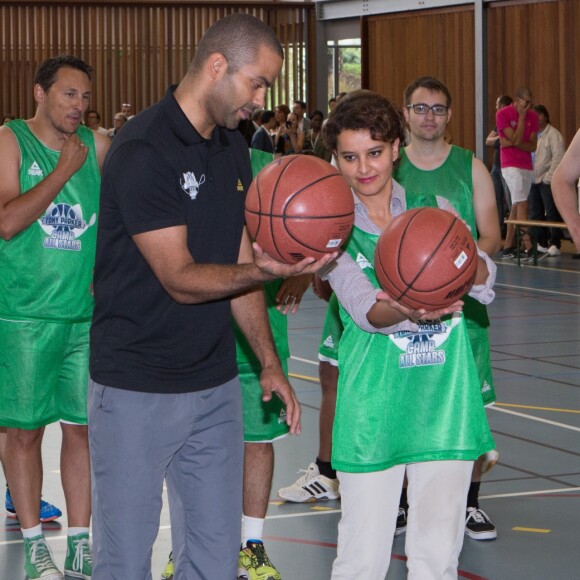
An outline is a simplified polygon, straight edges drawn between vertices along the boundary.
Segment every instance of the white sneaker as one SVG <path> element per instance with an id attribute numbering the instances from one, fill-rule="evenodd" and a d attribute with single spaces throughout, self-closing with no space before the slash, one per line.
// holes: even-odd
<path id="1" fill-rule="evenodd" d="M 562 255 L 561 254 L 561 250 L 557 247 L 555 245 L 551 245 L 548 250 L 548 254 L 553 257 Z"/>
<path id="2" fill-rule="evenodd" d="M 537 251 L 540 253 L 546 253 L 549 251 L 547 247 L 543 246 L 542 245 L 538 243 L 537 246 Z"/>
<path id="3" fill-rule="evenodd" d="M 340 498 L 339 485 L 338 479 L 331 479 L 320 474 L 318 467 L 315 463 L 311 463 L 307 470 L 298 470 L 305 474 L 294 483 L 287 487 L 278 490 L 278 496 L 283 500 L 300 503 L 307 502 L 312 502 L 320 500 L 335 500 Z"/>

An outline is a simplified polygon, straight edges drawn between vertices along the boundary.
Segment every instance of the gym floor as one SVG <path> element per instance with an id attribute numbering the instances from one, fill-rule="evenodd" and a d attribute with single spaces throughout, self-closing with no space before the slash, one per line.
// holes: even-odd
<path id="1" fill-rule="evenodd" d="M 490 329 L 491 352 L 498 403 L 487 411 L 501 460 L 483 481 L 480 503 L 498 528 L 498 540 L 481 543 L 466 537 L 460 561 L 459 578 L 474 580 L 539 580 L 580 578 L 580 554 L 578 548 L 580 526 L 580 262 L 567 254 L 542 260 L 538 266 L 498 260 L 496 299 L 489 309 L 492 325 Z M 316 456 L 318 440 L 318 416 L 320 401 L 316 356 L 325 311 L 324 304 L 309 291 L 298 314 L 290 318 L 291 378 L 303 407 L 302 435 L 277 442 L 272 498 L 265 530 L 267 552 L 285 580 L 323 580 L 328 578 L 335 552 L 340 501 L 314 504 L 289 504 L 276 501 L 276 489 L 292 483 Z M 0 580 L 24 579 L 22 544 L 18 523 L 7 518 L 0 530 Z M 43 497 L 63 508 L 64 500 L 59 477 L 60 428 L 55 424 L 47 428 L 43 448 L 45 474 Z M 159 578 L 170 549 L 170 529 L 168 509 L 165 504 L 153 557 L 153 579 Z M 59 564 L 64 561 L 66 546 L 66 516 L 43 526 Z M 406 579 L 404 536 L 395 538 L 388 580 Z"/>

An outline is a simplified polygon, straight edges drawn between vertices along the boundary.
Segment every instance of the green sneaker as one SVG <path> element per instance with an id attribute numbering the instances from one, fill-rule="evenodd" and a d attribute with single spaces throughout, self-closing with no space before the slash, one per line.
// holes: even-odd
<path id="1" fill-rule="evenodd" d="M 258 540 L 249 540 L 246 545 L 239 553 L 238 570 L 238 578 L 250 580 L 281 580 L 280 575 L 267 556 L 263 543 Z"/>
<path id="2" fill-rule="evenodd" d="M 174 565 L 172 557 L 172 551 L 169 556 L 169 560 L 161 575 L 161 579 L 164 580 L 172 580 L 174 575 Z"/>
<path id="3" fill-rule="evenodd" d="M 84 580 L 91 580 L 93 563 L 91 547 L 89 541 L 89 534 L 79 534 L 67 537 L 67 555 L 65 561 L 65 569 L 64 571 L 66 575 L 75 578 L 80 578 Z"/>
<path id="4" fill-rule="evenodd" d="M 25 571 L 29 580 L 62 580 L 63 576 L 54 563 L 52 558 L 52 554 L 44 536 L 40 535 L 32 538 L 24 538 L 25 558 Z"/>

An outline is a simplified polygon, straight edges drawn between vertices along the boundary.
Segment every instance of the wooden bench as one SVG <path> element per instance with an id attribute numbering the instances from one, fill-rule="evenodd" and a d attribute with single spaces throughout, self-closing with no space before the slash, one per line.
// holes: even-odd
<path id="1" fill-rule="evenodd" d="M 541 227 L 566 229 L 567 225 L 563 222 L 544 221 L 536 220 L 514 220 L 506 219 L 505 224 L 515 226 L 516 234 L 516 253 L 517 265 L 520 266 L 521 262 L 520 249 L 522 236 L 526 233 L 530 233 L 532 239 L 533 255 L 533 265 L 538 265 L 537 236 L 537 231 L 535 228 Z M 531 232 L 528 232 L 526 228 L 532 228 Z"/>

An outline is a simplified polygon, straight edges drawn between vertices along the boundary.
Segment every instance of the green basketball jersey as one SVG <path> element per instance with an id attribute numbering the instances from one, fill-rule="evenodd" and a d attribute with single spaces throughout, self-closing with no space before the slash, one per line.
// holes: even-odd
<path id="1" fill-rule="evenodd" d="M 70 179 L 38 220 L 8 241 L 0 240 L 0 316 L 14 320 L 35 319 L 56 322 L 77 322 L 90 320 L 93 308 L 91 286 L 94 263 L 97 227 L 96 223 L 99 204 L 100 176 L 93 133 L 90 129 L 80 126 L 76 133 L 89 149 L 85 163 Z M 53 172 L 59 160 L 60 152 L 49 149 L 36 138 L 24 120 L 14 120 L 7 125 L 15 134 L 21 153 L 20 186 L 23 195 Z"/>
<path id="2" fill-rule="evenodd" d="M 277 309 L 277 305 L 275 297 L 284 279 L 279 279 L 264 284 L 264 290 L 268 315 L 273 336 L 278 355 L 282 361 L 289 358 L 290 354 L 287 330 L 287 316 L 280 313 Z M 237 352 L 237 360 L 238 364 L 250 363 L 256 363 L 257 359 L 252 349 L 238 326 L 234 322 L 234 329 L 236 338 Z M 250 149 L 250 155 L 253 173 L 254 177 L 268 164 L 274 160 L 273 154 L 254 149 Z"/>
<path id="3" fill-rule="evenodd" d="M 472 174 L 473 152 L 452 145 L 450 154 L 441 166 L 433 170 L 422 170 L 413 165 L 409 160 L 404 149 L 401 152 L 400 162 L 394 174 L 395 179 L 405 188 L 408 209 L 424 206 L 437 206 L 436 196 L 443 197 L 451 203 L 471 229 L 472 233 L 477 240 L 477 231 L 473 200 L 473 179 Z M 485 404 L 495 402 L 495 394 L 489 352 L 488 328 L 490 324 L 486 306 L 468 296 L 464 296 L 464 314 L 481 384 L 481 391 Z"/>
<path id="4" fill-rule="evenodd" d="M 287 329 L 287 316 L 278 311 L 275 297 L 279 289 L 283 282 L 283 279 L 278 279 L 264 284 L 264 290 L 268 315 L 277 352 L 280 359 L 284 360 L 289 358 L 290 354 Z M 234 322 L 234 328 L 236 339 L 237 364 L 256 363 L 257 359 L 252 349 L 238 326 Z"/>
<path id="5" fill-rule="evenodd" d="M 433 170 L 422 170 L 413 165 L 409 160 L 404 149 L 401 150 L 400 162 L 393 175 L 396 181 L 405 188 L 408 209 L 425 206 L 437 206 L 435 196 L 439 196 L 448 200 L 459 213 L 461 217 L 469 226 L 473 235 L 477 240 L 477 231 L 473 200 L 473 182 L 472 175 L 473 153 L 467 149 L 451 146 L 451 151 L 445 162 L 439 167 Z M 486 306 L 467 296 L 464 299 L 464 311 L 468 326 L 479 326 L 485 328 L 489 327 L 489 321 Z"/>
<path id="6" fill-rule="evenodd" d="M 494 447 L 479 389 L 479 383 L 463 315 L 458 313 L 444 319 L 421 324 L 417 332 L 399 332 L 391 335 L 373 334 L 361 331 L 341 305 L 340 310 L 345 329 L 339 345 L 339 384 L 333 435 L 332 466 L 339 471 L 358 473 L 383 470 L 399 464 L 437 460 L 474 460 Z M 355 226 L 345 248 L 353 258 L 365 256 L 367 265 L 363 270 L 375 287 L 379 287 L 373 267 L 377 236 L 367 233 Z"/>

